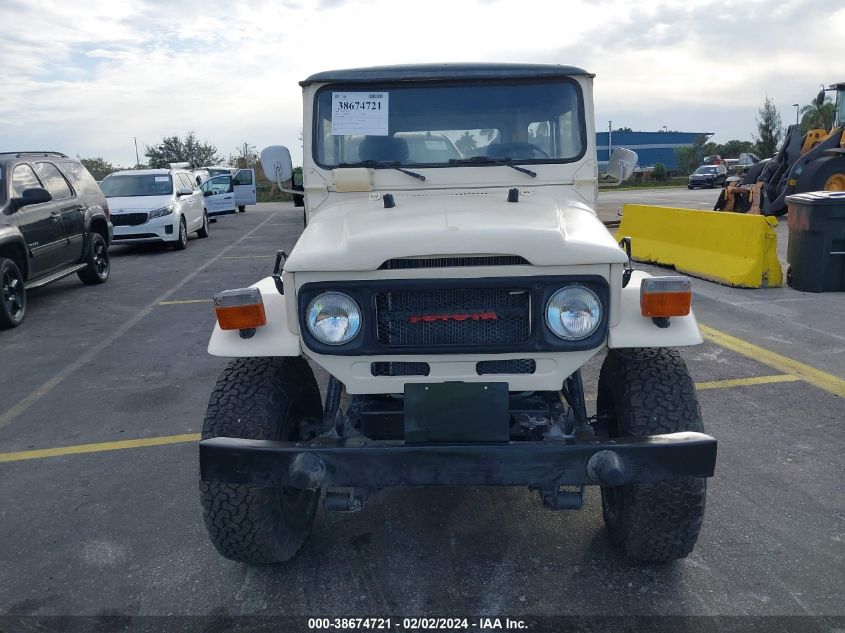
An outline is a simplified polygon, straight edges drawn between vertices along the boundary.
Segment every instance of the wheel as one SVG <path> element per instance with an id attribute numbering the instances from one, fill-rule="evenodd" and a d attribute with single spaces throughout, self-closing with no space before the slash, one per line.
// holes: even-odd
<path id="1" fill-rule="evenodd" d="M 646 348 L 609 350 L 600 372 L 597 407 L 599 419 L 605 419 L 609 436 L 644 436 L 684 431 L 703 432 L 703 425 L 693 382 L 685 364 L 676 350 Z M 702 524 L 706 493 L 706 478 L 601 488 L 604 521 L 612 544 L 622 550 L 629 559 L 650 562 L 664 562 L 687 556 L 695 545 Z"/>
<path id="2" fill-rule="evenodd" d="M 791 266 L 788 266 L 787 269 L 786 276 L 786 280 L 788 287 L 792 288 L 793 284 L 793 274 Z"/>
<path id="3" fill-rule="evenodd" d="M 90 285 L 94 285 L 104 283 L 109 278 L 110 270 L 110 264 L 108 248 L 104 238 L 101 234 L 95 232 L 91 234 L 91 241 L 86 259 L 86 267 L 77 273 L 80 280 L 84 283 Z"/>
<path id="4" fill-rule="evenodd" d="M 845 157 L 837 156 L 824 156 L 809 163 L 799 177 L 796 192 L 822 191 L 845 191 Z"/>
<path id="5" fill-rule="evenodd" d="M 238 212 L 243 213 L 245 213 L 246 209 L 244 205 L 239 205 L 238 208 Z"/>
<path id="6" fill-rule="evenodd" d="M 25 282 L 20 270 L 17 265 L 11 258 L 0 257 L 0 329 L 7 329 L 19 326 L 24 318 L 26 311 L 26 301 Z"/>
<path id="7" fill-rule="evenodd" d="M 188 243 L 188 238 L 186 222 L 183 216 L 180 220 L 178 239 L 174 244 L 174 250 L 186 250 Z"/>
<path id="8" fill-rule="evenodd" d="M 202 226 L 197 232 L 197 236 L 200 238 L 207 238 L 209 235 L 209 230 L 210 222 L 209 217 L 207 211 L 204 211 L 203 216 L 203 221 Z"/>
<path id="9" fill-rule="evenodd" d="M 224 369 L 211 396 L 203 426 L 202 439 L 221 436 L 249 439 L 285 440 L 311 439 L 300 437 L 300 422 L 307 418 L 322 419 L 322 405 L 318 387 L 309 364 L 301 357 L 279 358 L 264 357 L 235 359 Z M 223 556 L 236 561 L 254 564 L 276 563 L 291 559 L 301 547 L 310 533 L 320 497 L 320 490 L 264 488 L 249 485 L 208 482 L 200 482 L 200 496 L 206 526 L 213 544 Z"/>
<path id="10" fill-rule="evenodd" d="M 692 185 L 688 185 L 688 189 L 691 190 L 693 189 L 693 186 Z"/>

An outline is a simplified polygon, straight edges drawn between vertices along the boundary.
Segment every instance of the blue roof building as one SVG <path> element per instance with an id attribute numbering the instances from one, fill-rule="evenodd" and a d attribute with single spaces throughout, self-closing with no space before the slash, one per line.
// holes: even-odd
<path id="1" fill-rule="evenodd" d="M 652 167 L 657 163 L 662 163 L 668 171 L 678 169 L 675 149 L 683 147 L 692 147 L 701 136 L 708 138 L 714 133 L 704 132 L 641 132 L 613 131 L 611 139 L 612 149 L 621 147 L 638 152 L 638 168 Z M 608 131 L 596 133 L 598 160 L 600 165 L 606 164 L 609 155 L 608 146 Z"/>

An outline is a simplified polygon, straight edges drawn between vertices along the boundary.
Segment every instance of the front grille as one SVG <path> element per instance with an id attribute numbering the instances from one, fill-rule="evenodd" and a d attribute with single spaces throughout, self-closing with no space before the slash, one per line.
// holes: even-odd
<path id="1" fill-rule="evenodd" d="M 503 255 L 499 256 L 474 256 L 431 258 L 407 258 L 386 260 L 378 269 L 384 270 L 460 267 L 481 266 L 490 266 L 531 265 L 528 261 L 520 256 Z"/>
<path id="2" fill-rule="evenodd" d="M 476 372 L 478 375 L 501 374 L 533 374 L 536 370 L 536 362 L 532 359 L 514 359 L 510 360 L 481 361 L 476 364 Z"/>
<path id="3" fill-rule="evenodd" d="M 113 239 L 116 241 L 134 239 L 144 239 L 159 238 L 158 234 L 152 233 L 134 233 L 132 234 L 115 234 Z"/>
<path id="4" fill-rule="evenodd" d="M 429 364 L 424 362 L 375 362 L 371 364 L 371 374 L 376 377 L 387 376 L 428 376 L 430 372 Z"/>
<path id="5" fill-rule="evenodd" d="M 393 347 L 410 346 L 489 345 L 514 344 L 526 341 L 530 335 L 530 296 L 527 290 L 500 288 L 473 288 L 469 289 L 412 289 L 381 292 L 376 294 L 377 339 L 380 344 Z"/>
<path id="6" fill-rule="evenodd" d="M 113 226 L 135 226 L 143 224 L 148 221 L 148 213 L 130 213 L 116 214 L 112 213 L 111 218 Z"/>

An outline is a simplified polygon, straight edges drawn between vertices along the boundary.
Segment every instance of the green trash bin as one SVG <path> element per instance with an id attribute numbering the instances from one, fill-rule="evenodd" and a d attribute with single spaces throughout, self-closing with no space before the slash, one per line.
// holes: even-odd
<path id="1" fill-rule="evenodd" d="M 821 191 L 787 196 L 789 237 L 787 259 L 789 264 L 787 283 L 796 290 L 814 292 L 845 291 L 845 192 Z"/>

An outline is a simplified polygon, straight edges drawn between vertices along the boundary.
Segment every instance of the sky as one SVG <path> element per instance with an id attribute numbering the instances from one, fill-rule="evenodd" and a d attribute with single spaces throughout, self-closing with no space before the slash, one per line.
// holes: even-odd
<path id="1" fill-rule="evenodd" d="M 299 81 L 319 71 L 363 66 L 434 62 L 505 62 L 552 63 L 578 66 L 596 74 L 594 89 L 596 130 L 623 127 L 646 131 L 661 129 L 715 133 L 713 141 L 753 140 L 757 112 L 767 96 L 772 98 L 785 124 L 795 121 L 794 103 L 807 104 L 824 84 L 845 80 L 840 46 L 845 39 L 845 4 L 829 0 L 703 0 L 593 1 L 471 0 L 259 0 L 237 1 L 85 0 L 0 0 L 0 74 L 5 80 L 0 96 L 0 151 L 27 149 L 55 150 L 82 157 L 99 157 L 126 167 L 135 163 L 134 137 L 143 163 L 143 147 L 192 130 L 227 157 L 245 142 L 260 148 L 278 143 L 290 147 L 295 163 L 301 162 L 302 99 Z"/>

